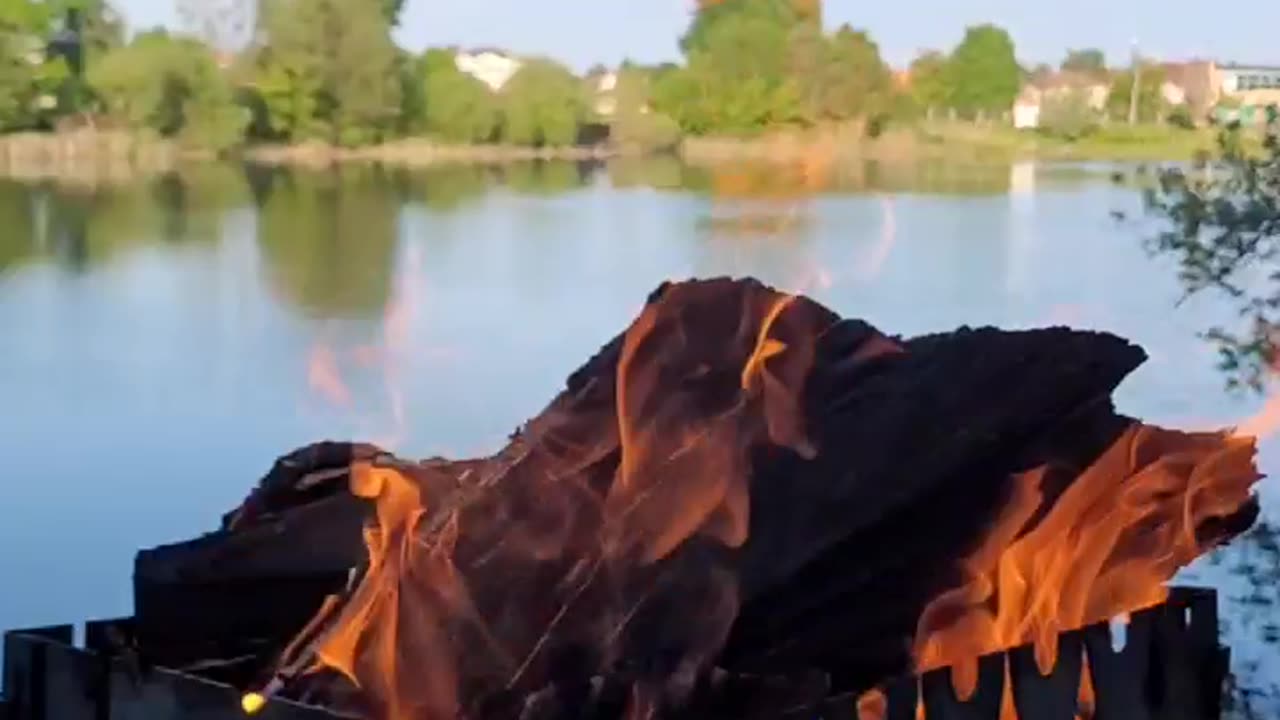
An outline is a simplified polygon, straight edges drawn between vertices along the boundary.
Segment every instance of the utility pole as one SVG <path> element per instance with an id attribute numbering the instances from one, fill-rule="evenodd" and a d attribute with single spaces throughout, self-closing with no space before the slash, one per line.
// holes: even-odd
<path id="1" fill-rule="evenodd" d="M 1128 122 L 1130 126 L 1136 125 L 1138 118 L 1138 102 L 1141 86 L 1141 59 L 1136 38 L 1132 43 L 1131 75 L 1132 79 L 1130 98 L 1128 113 Z"/>

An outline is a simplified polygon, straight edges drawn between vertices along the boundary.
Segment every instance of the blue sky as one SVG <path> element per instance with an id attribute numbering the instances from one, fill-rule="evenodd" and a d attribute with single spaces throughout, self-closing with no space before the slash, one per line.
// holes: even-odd
<path id="1" fill-rule="evenodd" d="M 921 48 L 949 48 L 958 40 L 964 25 L 989 21 L 1005 26 L 1013 35 L 1023 62 L 1058 61 L 1067 47 L 1094 46 L 1103 48 L 1114 63 L 1128 55 L 1130 42 L 1135 37 L 1146 54 L 1173 59 L 1197 56 L 1222 60 L 1280 65 L 1280 45 L 1273 39 L 1280 24 L 1280 0 L 1238 0 L 1225 6 L 1189 0 L 915 0 L 825 0 L 825 16 L 830 25 L 846 22 L 871 31 L 889 62 L 903 66 Z M 613 64 L 626 57 L 646 62 L 676 58 L 675 38 L 685 25 L 694 0 L 408 0 L 398 37 L 404 46 L 416 49 L 429 45 L 494 45 L 520 52 L 551 55 L 582 69 L 597 61 Z M 174 23 L 173 0 L 112 0 L 134 27 Z"/>

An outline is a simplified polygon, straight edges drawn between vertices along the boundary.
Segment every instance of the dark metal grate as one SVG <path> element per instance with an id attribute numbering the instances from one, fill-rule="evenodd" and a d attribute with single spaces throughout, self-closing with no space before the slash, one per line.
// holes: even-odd
<path id="1" fill-rule="evenodd" d="M 923 705 L 925 720 L 999 720 L 1006 676 L 1011 682 L 1015 705 L 1021 720 L 1073 720 L 1086 658 L 1095 693 L 1096 717 L 1100 720 L 1219 720 L 1230 651 L 1219 645 L 1216 594 L 1208 589 L 1174 588 L 1167 603 L 1133 614 L 1127 627 L 1124 649 L 1114 651 L 1110 626 L 1101 624 L 1059 636 L 1059 658 L 1050 676 L 1040 675 L 1030 646 L 980 658 L 977 691 L 965 702 L 953 693 L 949 668 L 887 684 L 885 720 L 917 720 L 918 705 Z M 243 720 L 236 688 L 175 670 L 154 667 L 143 671 L 107 653 L 112 633 L 128 633 L 129 619 L 86 623 L 84 648 L 74 646 L 72 625 L 11 631 L 4 636 L 3 698 L 0 702 L 0 720 Z M 278 699 L 268 703 L 256 717 L 264 720 L 337 720 L 341 716 L 325 710 Z M 854 696 L 830 697 L 806 717 L 847 720 L 859 717 Z"/>

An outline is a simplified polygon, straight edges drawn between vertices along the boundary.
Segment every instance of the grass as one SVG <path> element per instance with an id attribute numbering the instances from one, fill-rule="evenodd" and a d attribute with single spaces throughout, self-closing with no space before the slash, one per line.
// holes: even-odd
<path id="1" fill-rule="evenodd" d="M 1101 128 L 1079 139 L 1069 139 L 1034 130 L 1018 130 L 1007 126 L 977 127 L 972 125 L 952 124 L 920 127 L 921 135 L 953 151 L 965 146 L 982 148 L 993 153 L 1002 153 L 1011 158 L 1027 158 L 1080 161 L 1123 161 L 1190 160 L 1200 153 L 1214 149 L 1215 136 L 1212 130 L 1153 125 L 1112 125 Z"/>
<path id="2" fill-rule="evenodd" d="M 1214 132 L 1203 129 L 1190 130 L 1169 126 L 1143 126 L 1111 125 L 1075 141 L 1032 130 L 1018 130 L 1004 124 L 982 125 L 958 122 L 927 122 L 916 125 L 893 128 L 873 139 L 847 129 L 782 130 L 751 138 L 698 137 L 686 139 L 681 150 L 685 158 L 696 164 L 738 159 L 793 161 L 820 151 L 840 159 L 932 159 L 968 162 L 1007 162 L 1026 159 L 1077 161 L 1174 161 L 1194 159 L 1199 153 L 1214 149 Z"/>

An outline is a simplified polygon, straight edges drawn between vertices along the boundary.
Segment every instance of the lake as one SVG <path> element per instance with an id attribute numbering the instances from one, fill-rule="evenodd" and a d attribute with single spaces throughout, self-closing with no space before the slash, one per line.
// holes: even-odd
<path id="1" fill-rule="evenodd" d="M 558 390 L 566 375 L 632 319 L 648 293 L 666 278 L 750 274 L 786 289 L 803 290 L 846 316 L 861 316 L 890 333 L 915 334 L 969 324 L 1018 328 L 1060 323 L 1112 331 L 1144 345 L 1152 358 L 1122 386 L 1116 400 L 1127 414 L 1180 427 L 1211 428 L 1248 418 L 1264 404 L 1259 394 L 1227 391 L 1214 347 L 1199 334 L 1234 318 L 1235 306 L 1210 296 L 1183 302 L 1174 263 L 1144 251 L 1140 194 L 1099 166 L 858 166 L 822 177 L 752 167 L 700 170 L 662 159 L 596 165 L 556 164 L 398 171 L 353 168 L 321 174 L 212 166 L 111 188 L 0 182 L 0 393 L 7 405 L 0 445 L 7 467 L 0 525 L 0 629 L 129 614 L 131 561 L 138 548 L 187 538 L 212 528 L 280 454 L 314 439 L 362 437 L 386 442 L 406 455 L 474 455 L 495 449 Z M 1273 534 L 1260 531 L 1193 570 L 1190 581 L 1218 586 L 1240 684 L 1274 701 L 1280 697 L 1275 599 L 1280 560 Z M 1276 444 L 1263 442 L 1263 470 L 1280 471 Z M 1274 521 L 1277 487 L 1264 480 L 1264 513 Z"/>

